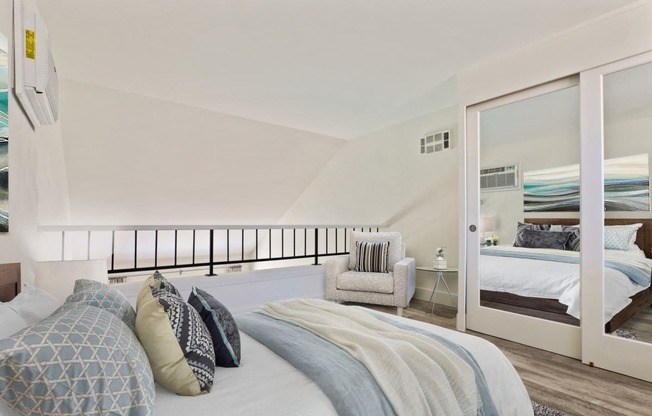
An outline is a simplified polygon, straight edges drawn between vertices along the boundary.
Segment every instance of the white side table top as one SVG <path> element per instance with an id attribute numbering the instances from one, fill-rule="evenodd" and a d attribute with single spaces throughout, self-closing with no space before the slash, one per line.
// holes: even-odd
<path id="1" fill-rule="evenodd" d="M 436 269 L 430 266 L 417 266 L 416 269 L 418 270 L 432 272 L 459 272 L 458 268 L 451 268 L 451 267 L 444 269 Z"/>

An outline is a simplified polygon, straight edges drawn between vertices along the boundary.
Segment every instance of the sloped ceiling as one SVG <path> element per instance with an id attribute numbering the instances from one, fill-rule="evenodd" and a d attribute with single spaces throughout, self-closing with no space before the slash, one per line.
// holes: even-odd
<path id="1" fill-rule="evenodd" d="M 635 0 L 549 0 L 536 2 L 519 0 L 237 0 L 38 0 L 38 5 L 49 26 L 55 58 L 62 78 L 345 139 L 349 139 L 454 104 L 456 97 L 454 78 L 456 72 L 477 62 L 530 44 L 630 4 Z"/>

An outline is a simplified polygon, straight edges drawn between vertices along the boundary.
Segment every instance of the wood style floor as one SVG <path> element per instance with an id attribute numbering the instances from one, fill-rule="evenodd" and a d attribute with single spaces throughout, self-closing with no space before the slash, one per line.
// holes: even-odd
<path id="1" fill-rule="evenodd" d="M 566 413 L 570 416 L 652 415 L 652 384 L 608 371 L 587 366 L 577 360 L 527 346 L 482 334 L 469 331 L 469 333 L 486 339 L 498 346 L 512 363 L 523 380 L 531 399 Z M 403 316 L 445 327 L 455 329 L 456 310 L 443 305 L 436 305 L 434 316 L 427 314 L 430 310 L 427 301 L 413 300 L 408 308 L 404 310 Z M 391 313 L 396 313 L 396 308 L 370 306 L 376 309 Z"/>

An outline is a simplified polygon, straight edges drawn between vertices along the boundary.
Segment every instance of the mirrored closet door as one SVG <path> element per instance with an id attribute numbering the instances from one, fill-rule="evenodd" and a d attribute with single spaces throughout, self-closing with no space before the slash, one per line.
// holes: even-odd
<path id="1" fill-rule="evenodd" d="M 652 319 L 650 279 L 652 267 L 652 213 L 650 209 L 650 156 L 652 146 L 652 53 L 639 56 L 582 73 L 582 144 L 587 150 L 582 157 L 582 167 L 586 169 L 582 184 L 586 196 L 582 198 L 585 230 L 582 226 L 582 252 L 588 257 L 583 264 L 586 275 L 583 281 L 583 313 L 592 318 L 583 322 L 582 343 L 582 358 L 584 362 L 646 380 L 652 381 Z M 604 276 L 600 280 L 593 276 Z"/>
<path id="2" fill-rule="evenodd" d="M 578 77 L 571 77 L 479 104 L 467 109 L 467 179 L 478 182 L 468 188 L 467 273 L 467 328 L 574 357 L 580 358 L 580 272 L 579 233 L 580 179 L 579 174 L 580 152 L 580 114 Z"/>

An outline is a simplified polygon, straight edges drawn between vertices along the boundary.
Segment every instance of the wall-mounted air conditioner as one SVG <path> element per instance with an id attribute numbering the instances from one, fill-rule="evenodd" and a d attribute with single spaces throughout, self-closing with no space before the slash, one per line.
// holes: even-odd
<path id="1" fill-rule="evenodd" d="M 498 190 L 520 189 L 520 185 L 518 169 L 518 164 L 502 166 L 497 167 L 480 169 L 480 187 L 481 191 Z"/>
<path id="2" fill-rule="evenodd" d="M 44 20 L 37 12 L 24 8 L 21 0 L 14 0 L 14 15 L 15 43 L 14 47 L 15 77 L 15 92 L 24 110 L 34 127 L 42 125 L 54 124 L 58 117 L 58 78 L 49 44 L 48 31 Z"/>

